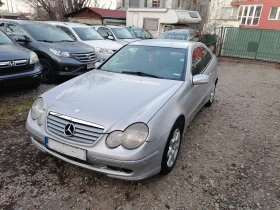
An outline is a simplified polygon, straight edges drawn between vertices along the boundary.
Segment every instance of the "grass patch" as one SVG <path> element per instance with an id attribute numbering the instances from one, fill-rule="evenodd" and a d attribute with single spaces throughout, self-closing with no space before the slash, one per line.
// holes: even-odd
<path id="1" fill-rule="evenodd" d="M 34 101 L 34 98 L 26 98 L 19 101 L 5 102 L 1 102 L 0 105 L 0 126 L 1 130 L 4 129 L 8 129 L 12 127 L 22 125 L 25 123 L 28 112 L 32 105 Z"/>

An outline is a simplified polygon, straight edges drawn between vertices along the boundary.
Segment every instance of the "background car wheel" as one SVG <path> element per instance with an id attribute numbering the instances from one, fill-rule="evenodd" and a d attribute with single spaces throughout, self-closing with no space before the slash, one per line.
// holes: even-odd
<path id="1" fill-rule="evenodd" d="M 216 86 L 215 84 L 212 88 L 210 95 L 209 101 L 204 105 L 208 107 L 209 107 L 213 104 L 215 97 L 215 90 Z"/>
<path id="2" fill-rule="evenodd" d="M 176 122 L 172 129 L 166 144 L 162 159 L 161 167 L 161 171 L 160 174 L 165 175 L 167 174 L 172 170 L 175 165 L 178 155 L 180 148 L 183 131 L 183 123 L 179 122 Z"/>
<path id="3" fill-rule="evenodd" d="M 53 68 L 51 64 L 47 59 L 41 58 L 40 61 L 41 64 L 43 69 L 42 68 L 41 81 L 44 83 L 48 83 L 48 84 L 56 82 L 55 81 Z"/>

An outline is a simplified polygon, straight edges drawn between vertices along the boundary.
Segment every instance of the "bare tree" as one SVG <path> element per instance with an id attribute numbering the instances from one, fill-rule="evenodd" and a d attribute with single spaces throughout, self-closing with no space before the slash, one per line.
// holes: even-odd
<path id="1" fill-rule="evenodd" d="M 65 20 L 64 16 L 69 13 L 73 12 L 88 6 L 91 4 L 92 0 L 23 0 L 24 2 L 34 9 L 36 17 L 45 20 L 56 20 L 63 21 Z"/>
<path id="2" fill-rule="evenodd" d="M 3 0 L 0 0 L 0 7 L 1 7 L 5 4 L 1 1 Z"/>

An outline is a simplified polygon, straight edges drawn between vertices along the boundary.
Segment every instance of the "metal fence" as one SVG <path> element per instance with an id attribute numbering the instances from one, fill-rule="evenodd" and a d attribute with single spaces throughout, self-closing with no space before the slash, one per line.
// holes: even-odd
<path id="1" fill-rule="evenodd" d="M 222 39 L 221 56 L 225 56 L 243 58 L 249 59 L 260 60 L 275 62 L 280 62 L 280 31 L 273 30 L 253 29 L 246 29 L 240 28 L 227 27 L 221 28 L 218 31 Z"/>

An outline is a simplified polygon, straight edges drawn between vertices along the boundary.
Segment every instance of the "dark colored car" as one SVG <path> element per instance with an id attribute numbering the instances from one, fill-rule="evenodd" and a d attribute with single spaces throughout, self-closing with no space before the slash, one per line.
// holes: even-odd
<path id="1" fill-rule="evenodd" d="M 130 27 L 124 27 L 129 31 L 136 37 L 142 39 L 152 39 L 154 38 L 152 34 L 147 30 L 142 28 L 134 27 L 128 26 Z"/>
<path id="2" fill-rule="evenodd" d="M 157 39 L 168 39 L 183 40 L 187 41 L 204 42 L 205 39 L 203 34 L 202 34 L 200 30 L 192 29 L 171 29 L 173 30 L 169 30 L 162 33 Z"/>
<path id="3" fill-rule="evenodd" d="M 36 88 L 40 85 L 41 75 L 41 69 L 42 69 L 37 56 L 36 53 L 24 48 L 19 45 L 0 30 L 0 89 L 7 88 L 13 86 L 25 86 L 29 87 Z"/>
<path id="4" fill-rule="evenodd" d="M 76 76 L 88 71 L 94 69 L 94 65 L 99 59 L 93 48 L 85 44 L 74 41 L 73 39 L 64 32 L 56 27 L 45 23 L 32 21 L 14 20 L 8 20 L 0 19 L 0 27 L 4 32 L 15 40 L 24 47 L 36 52 L 43 67 L 42 74 L 42 82 L 49 83 L 53 83 L 59 76 Z"/>

